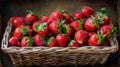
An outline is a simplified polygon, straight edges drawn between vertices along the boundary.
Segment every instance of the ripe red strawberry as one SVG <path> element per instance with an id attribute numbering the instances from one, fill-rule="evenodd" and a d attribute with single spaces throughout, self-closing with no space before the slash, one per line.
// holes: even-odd
<path id="1" fill-rule="evenodd" d="M 90 37 L 88 41 L 89 46 L 101 46 L 101 43 L 102 45 L 105 40 L 105 36 L 100 34 L 94 34 L 91 36 Z"/>
<path id="2" fill-rule="evenodd" d="M 23 25 L 25 25 L 25 21 L 24 18 L 20 17 L 11 17 L 10 19 L 10 23 L 15 27 L 25 26 Z"/>
<path id="3" fill-rule="evenodd" d="M 110 23 L 110 18 L 105 14 L 101 12 L 96 12 L 96 16 L 95 14 L 96 18 L 98 18 L 98 20 L 99 20 L 101 25 L 109 25 Z"/>
<path id="4" fill-rule="evenodd" d="M 61 33 L 66 34 L 68 34 L 70 37 L 73 33 L 73 30 L 71 26 L 69 24 L 65 24 L 62 20 L 61 22 L 54 22 L 49 25 L 50 30 L 55 34 Z"/>
<path id="5" fill-rule="evenodd" d="M 63 13 L 63 20 L 65 20 L 65 23 L 70 23 L 71 22 L 71 18 L 69 14 L 67 13 Z"/>
<path id="6" fill-rule="evenodd" d="M 74 38 L 79 44 L 82 44 L 87 41 L 88 37 L 89 37 L 87 32 L 83 30 L 79 30 L 75 33 Z"/>
<path id="7" fill-rule="evenodd" d="M 40 36 L 48 36 L 49 31 L 48 27 L 46 23 L 40 23 L 40 25 L 36 26 L 36 30 L 37 30 Z"/>
<path id="8" fill-rule="evenodd" d="M 20 46 L 22 47 L 31 46 L 33 45 L 33 39 L 29 37 L 24 37 L 21 41 L 21 42 Z"/>
<path id="9" fill-rule="evenodd" d="M 74 20 L 75 19 L 79 18 L 80 19 L 84 19 L 84 14 L 81 12 L 74 12 L 73 15 Z"/>
<path id="10" fill-rule="evenodd" d="M 83 22 L 85 21 L 81 20 L 75 20 L 74 22 L 73 20 L 71 24 L 70 24 L 72 28 L 76 31 L 77 31 L 83 28 Z"/>
<path id="11" fill-rule="evenodd" d="M 33 32 L 37 32 L 36 33 L 38 32 L 36 28 L 36 27 L 40 25 L 40 22 L 35 22 L 34 24 L 33 22 L 32 28 Z"/>
<path id="12" fill-rule="evenodd" d="M 51 47 L 55 47 L 59 46 L 57 42 L 56 38 L 52 37 L 50 37 L 47 41 L 48 46 Z"/>
<path id="13" fill-rule="evenodd" d="M 65 34 L 58 34 L 56 37 L 56 39 L 60 47 L 66 47 L 68 43 L 69 39 L 69 36 Z"/>
<path id="14" fill-rule="evenodd" d="M 46 42 L 45 37 L 41 36 L 38 34 L 36 36 L 35 34 L 34 41 L 34 42 L 36 46 L 45 46 L 46 44 Z"/>
<path id="15" fill-rule="evenodd" d="M 17 28 L 14 30 L 14 32 L 13 36 L 15 36 L 19 38 L 22 38 L 24 36 L 28 36 L 26 35 L 32 36 L 32 32 L 31 29 L 27 28 L 29 27 L 22 26 Z"/>
<path id="16" fill-rule="evenodd" d="M 41 18 L 41 22 L 47 22 L 49 18 L 48 16 L 42 16 Z"/>
<path id="17" fill-rule="evenodd" d="M 102 45 L 105 46 L 110 46 L 110 41 L 106 38 Z"/>
<path id="18" fill-rule="evenodd" d="M 52 22 L 49 26 L 49 28 L 54 34 L 58 34 L 59 32 L 59 26 L 60 22 L 56 21 Z"/>
<path id="19" fill-rule="evenodd" d="M 117 27 L 113 27 L 112 25 L 105 25 L 100 28 L 100 33 L 101 33 L 107 36 L 107 37 L 111 37 L 115 35 L 117 32 Z"/>
<path id="20" fill-rule="evenodd" d="M 47 22 L 48 26 L 51 22 L 58 20 L 57 21 L 62 19 L 62 13 L 61 13 L 57 10 L 51 13 Z"/>
<path id="21" fill-rule="evenodd" d="M 80 46 L 78 42 L 74 40 L 71 40 L 69 44 L 67 45 L 70 47 L 79 47 Z"/>
<path id="22" fill-rule="evenodd" d="M 84 6 L 82 9 L 82 13 L 88 18 L 92 15 L 93 15 L 94 12 L 92 8 L 88 6 Z"/>
<path id="23" fill-rule="evenodd" d="M 91 17 L 87 19 L 84 23 L 84 28 L 85 30 L 90 32 L 95 31 L 99 28 L 99 23 L 98 19 L 94 18 L 96 17 L 91 16 Z"/>
<path id="24" fill-rule="evenodd" d="M 9 46 L 18 46 L 19 42 L 17 37 L 14 36 L 10 38 L 9 41 Z"/>

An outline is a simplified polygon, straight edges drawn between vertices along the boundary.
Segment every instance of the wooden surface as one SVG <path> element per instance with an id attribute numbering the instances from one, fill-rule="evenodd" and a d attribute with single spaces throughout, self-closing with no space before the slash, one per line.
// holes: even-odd
<path id="1" fill-rule="evenodd" d="M 117 8 L 116 2 L 115 4 L 113 1 L 118 1 L 116 0 L 60 0 L 62 1 L 58 0 L 51 0 L 53 1 L 49 0 L 16 0 L 18 1 L 11 0 L 7 1 L 9 0 L 0 0 L 0 11 L 1 9 L 0 18 L 0 42 L 2 38 L 1 34 L 2 35 L 3 34 L 6 26 L 7 22 L 11 16 L 21 16 L 25 17 L 26 12 L 24 11 L 27 9 L 31 9 L 37 11 L 41 12 L 39 13 L 43 13 L 45 12 L 49 13 L 56 9 L 68 9 L 70 12 L 71 13 L 74 11 L 78 11 L 82 8 L 80 7 L 87 5 L 92 7 L 96 10 L 100 9 L 102 7 L 106 7 L 111 15 L 112 23 L 113 23 L 117 26 L 119 27 L 119 33 L 120 31 L 120 22 L 118 24 L 118 21 L 120 21 L 120 15 L 120 11 L 116 10 L 119 8 L 120 10 L 120 2 L 117 2 L 118 6 Z M 109 62 L 103 65 L 84 65 L 86 66 L 79 65 L 75 65 L 69 66 L 71 65 L 61 66 L 57 66 L 60 67 L 119 67 L 120 65 L 120 60 L 118 52 L 116 54 L 112 55 L 112 61 L 110 58 Z M 11 63 L 9 57 L 1 51 L 0 52 L 0 58 L 1 62 L 3 65 L 3 67 L 17 67 Z M 31 66 L 34 67 L 42 67 L 40 66 Z M 118 41 L 120 41 L 120 39 L 118 36 Z M 51 66 L 49 67 L 53 67 L 55 66 Z M 119 19 L 118 20 L 118 16 L 119 18 Z M 120 1 L 120 0 L 117 0 L 119 1 Z"/>

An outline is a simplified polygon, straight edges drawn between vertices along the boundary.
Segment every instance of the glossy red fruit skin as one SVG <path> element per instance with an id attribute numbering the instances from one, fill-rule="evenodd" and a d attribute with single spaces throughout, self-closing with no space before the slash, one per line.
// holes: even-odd
<path id="1" fill-rule="evenodd" d="M 82 44 L 87 41 L 88 37 L 89 37 L 87 32 L 83 30 L 79 30 L 75 33 L 74 38 L 79 44 Z"/>
<path id="2" fill-rule="evenodd" d="M 26 37 L 24 37 L 21 41 L 20 47 L 21 46 L 22 47 L 26 47 L 27 46 L 27 42 L 28 38 Z"/>
<path id="3" fill-rule="evenodd" d="M 65 34 L 58 34 L 56 37 L 56 39 L 60 47 L 66 47 L 68 43 L 69 39 L 69 36 Z"/>
<path id="4" fill-rule="evenodd" d="M 68 24 L 65 25 L 68 27 L 68 31 L 64 34 L 68 34 L 70 37 L 72 35 L 74 31 L 73 31 L 72 27 Z"/>
<path id="5" fill-rule="evenodd" d="M 34 24 L 33 22 L 32 28 L 33 32 L 39 33 L 38 32 L 36 28 L 37 24 L 39 27 L 40 23 L 39 22 L 35 22 Z"/>
<path id="6" fill-rule="evenodd" d="M 19 38 L 22 38 L 23 37 L 23 33 L 22 28 L 25 28 L 27 33 L 26 34 L 26 35 L 31 36 L 32 36 L 32 33 L 31 26 L 23 26 L 16 28 L 14 31 L 13 36 L 15 36 Z"/>
<path id="7" fill-rule="evenodd" d="M 35 45 L 38 46 L 45 46 L 45 44 L 42 40 L 41 38 L 43 37 L 38 34 L 36 36 L 35 34 L 34 41 Z"/>
<path id="8" fill-rule="evenodd" d="M 101 31 L 102 31 L 104 35 L 108 36 L 110 33 L 109 33 L 112 29 L 110 25 L 105 25 L 101 27 L 100 30 Z"/>
<path id="9" fill-rule="evenodd" d="M 18 41 L 19 42 L 17 37 L 14 36 L 10 38 L 9 41 L 9 46 L 17 46 L 18 45 Z"/>
<path id="10" fill-rule="evenodd" d="M 31 36 L 33 35 L 32 27 L 29 25 L 24 26 L 26 27 L 28 31 L 28 35 Z"/>
<path id="11" fill-rule="evenodd" d="M 22 26 L 26 25 L 25 24 L 25 22 L 24 18 L 20 17 L 11 17 L 10 19 L 10 23 L 16 28 Z"/>
<path id="12" fill-rule="evenodd" d="M 13 36 L 15 36 L 19 38 L 22 38 L 23 36 L 23 35 L 22 31 L 20 27 L 19 27 L 15 29 L 14 32 Z"/>
<path id="13" fill-rule="evenodd" d="M 49 29 L 55 34 L 58 34 L 59 32 L 58 25 L 59 27 L 59 22 L 53 22 L 49 25 Z"/>
<path id="14" fill-rule="evenodd" d="M 94 24 L 92 19 L 90 18 L 88 18 L 84 23 L 84 28 L 85 30 L 90 32 L 95 31 L 97 30 L 97 26 Z"/>
<path id="15" fill-rule="evenodd" d="M 93 15 L 94 12 L 92 8 L 88 6 L 84 6 L 82 9 L 82 13 L 88 18 L 92 15 Z"/>
<path id="16" fill-rule="evenodd" d="M 109 25 L 110 23 L 110 18 L 106 17 L 102 20 L 105 21 L 101 24 L 104 25 Z"/>
<path id="17" fill-rule="evenodd" d="M 102 44 L 98 44 L 98 40 L 100 39 L 95 36 L 98 34 L 94 34 L 91 36 L 90 37 L 88 41 L 89 46 L 100 46 Z"/>
<path id="18" fill-rule="evenodd" d="M 34 14 L 30 14 L 32 13 L 28 14 L 27 13 L 25 20 L 27 21 L 25 22 L 30 22 L 30 24 L 32 24 L 38 20 L 38 16 Z"/>
<path id="19" fill-rule="evenodd" d="M 49 18 L 48 16 L 42 16 L 41 18 L 41 22 L 47 22 Z"/>
<path id="20" fill-rule="evenodd" d="M 78 21 L 76 20 L 74 21 L 72 21 L 70 25 L 75 31 L 81 30 L 80 29 L 80 25 Z"/>
<path id="21" fill-rule="evenodd" d="M 80 18 L 78 19 L 83 19 L 84 18 L 84 14 L 81 12 L 74 12 L 73 15 L 74 20 L 75 19 Z"/>
<path id="22" fill-rule="evenodd" d="M 47 22 L 48 26 L 51 22 L 61 20 L 62 18 L 62 14 L 58 11 L 57 10 L 51 13 Z"/>
<path id="23" fill-rule="evenodd" d="M 47 45 L 50 47 L 58 47 L 59 46 L 57 42 L 56 38 L 53 38 L 49 44 Z"/>
<path id="24" fill-rule="evenodd" d="M 44 37 L 48 36 L 49 30 L 48 26 L 46 26 L 45 28 L 44 26 L 44 30 L 41 30 L 37 33 L 41 36 L 46 36 Z"/>
<path id="25" fill-rule="evenodd" d="M 63 13 L 63 16 L 66 17 L 62 19 L 65 20 L 65 23 L 70 23 L 71 22 L 71 18 L 69 14 L 67 13 Z"/>
<path id="26" fill-rule="evenodd" d="M 88 32 L 88 35 L 91 36 L 94 34 L 96 34 L 96 32 Z"/>
<path id="27" fill-rule="evenodd" d="M 70 45 L 69 43 L 69 47 L 79 47 L 80 46 L 78 42 L 76 41 L 72 42 Z"/>

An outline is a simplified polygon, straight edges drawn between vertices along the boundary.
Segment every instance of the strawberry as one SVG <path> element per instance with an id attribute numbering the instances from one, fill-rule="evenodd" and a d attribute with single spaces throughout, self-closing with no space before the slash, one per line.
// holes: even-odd
<path id="1" fill-rule="evenodd" d="M 63 13 L 63 20 L 65 20 L 65 23 L 70 23 L 71 22 L 71 18 L 69 14 L 67 13 Z"/>
<path id="2" fill-rule="evenodd" d="M 98 19 L 94 18 L 96 17 L 91 16 L 91 17 L 87 19 L 84 23 L 84 28 L 85 30 L 90 32 L 95 31 L 99 28 L 99 23 Z"/>
<path id="3" fill-rule="evenodd" d="M 42 23 L 38 26 L 36 26 L 37 31 L 40 31 L 38 33 L 40 34 L 38 35 L 44 36 L 48 36 L 49 29 L 48 28 L 47 24 L 46 23 Z"/>
<path id="4" fill-rule="evenodd" d="M 75 20 L 73 21 L 72 21 L 70 25 L 71 25 L 72 28 L 76 31 L 77 31 L 83 28 L 83 22 L 85 21 L 81 20 Z"/>
<path id="5" fill-rule="evenodd" d="M 48 46 L 51 47 L 55 47 L 59 46 L 57 42 L 56 38 L 52 37 L 50 37 L 47 41 Z"/>
<path id="6" fill-rule="evenodd" d="M 65 34 L 58 34 L 56 37 L 56 39 L 60 47 L 66 47 L 69 41 L 69 36 Z"/>
<path id="7" fill-rule="evenodd" d="M 26 22 L 30 23 L 31 24 L 32 24 L 38 20 L 38 14 L 30 10 L 25 11 L 28 12 L 28 13 L 25 18 Z"/>
<path id="8" fill-rule="evenodd" d="M 9 46 L 18 46 L 19 42 L 17 37 L 14 36 L 10 38 L 9 41 Z"/>
<path id="9" fill-rule="evenodd" d="M 57 10 L 51 13 L 47 22 L 48 26 L 51 22 L 58 20 L 57 21 L 62 19 L 62 13 L 59 11 Z"/>
<path id="10" fill-rule="evenodd" d="M 38 21 L 34 23 L 33 22 L 32 28 L 33 32 L 39 33 L 38 32 L 36 28 L 36 27 L 40 25 L 40 22 Z"/>
<path id="11" fill-rule="evenodd" d="M 79 47 L 79 43 L 77 41 L 73 40 L 72 39 L 68 45 L 70 47 Z"/>
<path id="12" fill-rule="evenodd" d="M 45 46 L 46 44 L 46 38 L 42 36 L 41 37 L 38 33 L 36 36 L 35 34 L 34 41 L 35 45 L 38 46 Z"/>
<path id="13" fill-rule="evenodd" d="M 42 16 L 41 18 L 41 22 L 47 22 L 49 18 L 48 16 Z"/>
<path id="14" fill-rule="evenodd" d="M 74 12 L 73 15 L 74 20 L 75 19 L 80 18 L 78 19 L 83 19 L 84 18 L 84 14 L 81 12 Z"/>
<path id="15" fill-rule="evenodd" d="M 32 30 L 26 26 L 22 26 L 17 28 L 14 30 L 14 32 L 13 36 L 15 36 L 19 38 L 22 38 L 24 36 L 28 36 L 26 35 L 32 36 Z"/>
<path id="16" fill-rule="evenodd" d="M 99 20 L 101 25 L 109 25 L 110 23 L 110 18 L 104 14 L 100 13 L 102 12 L 97 12 L 96 17 L 97 19 L 98 17 L 98 21 Z"/>
<path id="17" fill-rule="evenodd" d="M 102 45 L 105 40 L 105 36 L 101 34 L 94 34 L 91 36 L 90 37 L 88 41 L 89 46 L 101 46 L 101 43 Z"/>
<path id="18" fill-rule="evenodd" d="M 94 12 L 92 8 L 88 6 L 84 6 L 82 9 L 82 13 L 88 18 L 92 15 L 93 15 Z"/>
<path id="19" fill-rule="evenodd" d="M 117 32 L 117 28 L 109 25 L 105 25 L 100 28 L 100 33 L 101 33 L 107 36 L 108 37 L 110 37 L 116 34 Z"/>
<path id="20" fill-rule="evenodd" d="M 72 35 L 73 31 L 72 27 L 68 24 L 65 24 L 64 21 L 60 21 L 62 22 L 54 22 L 49 25 L 50 30 L 54 33 L 56 34 L 60 33 L 67 34 L 70 36 Z"/>
<path id="21" fill-rule="evenodd" d="M 54 34 L 58 34 L 59 32 L 59 26 L 60 22 L 56 21 L 52 22 L 49 26 L 49 28 Z"/>
<path id="22" fill-rule="evenodd" d="M 21 41 L 21 42 L 20 46 L 22 47 L 31 46 L 33 45 L 33 39 L 29 37 L 24 37 Z"/>
<path id="23" fill-rule="evenodd" d="M 11 17 L 10 19 L 10 23 L 16 28 L 22 26 L 26 25 L 25 24 L 25 22 L 24 18 L 20 17 Z"/>
<path id="24" fill-rule="evenodd" d="M 75 33 L 74 38 L 79 44 L 82 44 L 87 41 L 88 37 L 89 37 L 87 32 L 83 30 L 79 30 Z"/>

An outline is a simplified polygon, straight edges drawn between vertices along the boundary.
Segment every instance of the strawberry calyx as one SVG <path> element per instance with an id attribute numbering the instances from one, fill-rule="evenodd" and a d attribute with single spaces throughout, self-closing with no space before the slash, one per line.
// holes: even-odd
<path id="1" fill-rule="evenodd" d="M 50 37 L 47 41 L 47 45 L 49 45 L 49 44 L 53 39 L 55 37 Z"/>
<path id="2" fill-rule="evenodd" d="M 37 31 L 43 30 L 44 32 L 44 28 L 48 25 L 45 23 L 41 23 L 40 25 L 36 25 L 35 27 Z"/>
<path id="3" fill-rule="evenodd" d="M 68 43 L 69 46 L 73 44 L 75 41 L 74 40 L 70 40 L 69 45 Z"/>
<path id="4" fill-rule="evenodd" d="M 102 44 L 105 40 L 106 35 L 105 35 L 101 32 L 97 32 L 98 34 L 97 33 L 96 38 L 98 38 L 98 40 L 97 44 Z"/>
<path id="5" fill-rule="evenodd" d="M 60 33 L 65 34 L 68 32 L 69 32 L 69 28 L 64 22 L 66 21 L 61 21 L 61 24 L 60 22 L 58 27 L 60 32 Z"/>
<path id="6" fill-rule="evenodd" d="M 93 22 L 99 30 L 100 27 L 99 22 L 99 20 L 92 15 L 91 14 L 91 18 Z"/>
<path id="7" fill-rule="evenodd" d="M 28 46 L 32 46 L 33 44 L 33 38 L 29 37 L 28 36 L 27 45 Z"/>
<path id="8" fill-rule="evenodd" d="M 26 36 L 28 32 L 27 28 L 23 27 L 21 27 L 23 37 L 24 36 Z"/>
<path id="9" fill-rule="evenodd" d="M 40 38 L 45 45 L 47 44 L 47 38 L 43 36 Z"/>
<path id="10" fill-rule="evenodd" d="M 43 15 L 38 13 L 40 12 L 29 10 L 27 10 L 25 11 L 31 14 L 33 14 L 39 17 L 39 18 Z"/>
<path id="11" fill-rule="evenodd" d="M 58 10 L 59 12 L 63 14 L 63 13 L 67 13 L 69 11 L 67 10 Z"/>
<path id="12" fill-rule="evenodd" d="M 79 23 L 80 30 L 81 29 L 83 29 L 84 20 L 86 19 L 82 19 L 78 18 L 76 19 Z"/>
<path id="13" fill-rule="evenodd" d="M 109 31 L 108 39 L 109 39 L 116 35 L 118 31 L 117 28 L 118 27 L 114 27 L 112 24 L 111 29 L 113 30 Z"/>

